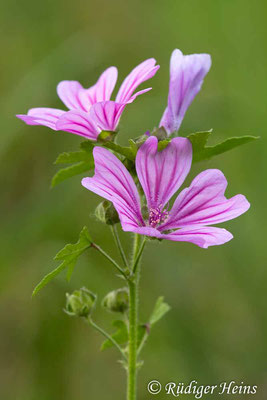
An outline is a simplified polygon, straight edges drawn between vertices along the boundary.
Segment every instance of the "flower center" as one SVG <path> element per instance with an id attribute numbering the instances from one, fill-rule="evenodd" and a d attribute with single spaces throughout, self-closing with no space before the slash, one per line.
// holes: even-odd
<path id="1" fill-rule="evenodd" d="M 150 208 L 149 213 L 149 225 L 154 228 L 158 225 L 166 221 L 168 217 L 169 213 L 167 210 L 162 209 L 162 207 L 161 205 L 155 208 Z"/>

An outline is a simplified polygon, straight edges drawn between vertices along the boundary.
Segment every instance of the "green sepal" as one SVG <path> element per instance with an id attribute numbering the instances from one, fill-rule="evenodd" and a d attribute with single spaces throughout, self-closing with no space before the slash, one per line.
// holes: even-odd
<path id="1" fill-rule="evenodd" d="M 76 290 L 70 294 L 66 293 L 66 307 L 64 310 L 69 316 L 73 316 L 84 317 L 86 318 L 91 315 L 94 309 L 97 298 L 97 297 L 93 292 L 89 290 L 85 287 L 80 288 L 82 289 Z"/>
<path id="2" fill-rule="evenodd" d="M 95 211 L 95 215 L 98 220 L 108 225 L 114 225 L 120 222 L 120 220 L 117 212 L 115 208 L 112 203 L 106 200 L 104 200 L 96 207 Z"/>
<path id="3" fill-rule="evenodd" d="M 121 313 L 123 314 L 127 312 L 129 308 L 129 292 L 127 287 L 123 287 L 125 288 L 120 288 L 112 291 L 107 294 L 102 301 L 102 306 L 108 311 L 115 313 Z"/>
<path id="4" fill-rule="evenodd" d="M 117 132 L 111 131 L 103 131 L 98 135 L 97 140 L 97 142 L 102 143 L 104 143 L 112 141 L 115 139 L 115 134 L 116 136 Z"/>
<path id="5" fill-rule="evenodd" d="M 33 290 L 32 296 L 34 296 L 44 287 L 55 277 L 62 271 L 68 268 L 67 279 L 70 279 L 74 268 L 78 259 L 81 254 L 91 246 L 92 240 L 88 231 L 87 227 L 84 227 L 81 232 L 78 239 L 77 243 L 73 244 L 68 244 L 62 249 L 58 252 L 54 258 L 54 260 L 62 260 L 61 264 L 56 268 L 45 276 L 40 282 Z"/>

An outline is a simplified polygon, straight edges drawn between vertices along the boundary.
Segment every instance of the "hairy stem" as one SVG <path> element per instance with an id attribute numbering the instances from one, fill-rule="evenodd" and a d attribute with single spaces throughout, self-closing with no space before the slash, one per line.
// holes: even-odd
<path id="1" fill-rule="evenodd" d="M 113 344 L 119 351 L 125 360 L 127 361 L 127 358 L 124 351 L 123 350 L 115 340 L 104 330 L 100 327 L 90 318 L 85 318 L 86 322 L 92 326 L 95 329 L 99 332 L 110 341 L 113 343 Z"/>
<path id="2" fill-rule="evenodd" d="M 125 279 L 129 279 L 128 278 L 124 270 L 119 266 L 117 262 L 110 257 L 102 248 L 94 243 L 92 243 L 91 246 L 92 247 L 99 251 L 102 255 L 110 261 L 120 273 L 120 274 L 124 276 Z"/>
<path id="3" fill-rule="evenodd" d="M 135 235 L 134 239 L 134 243 L 132 265 L 131 272 L 132 270 L 132 279 L 128 279 L 130 305 L 129 306 L 129 344 L 128 367 L 128 372 L 127 395 L 127 400 L 136 400 L 136 391 L 137 387 L 136 383 L 137 379 L 137 343 L 138 311 L 138 300 L 139 278 L 139 263 L 144 247 L 144 240 L 142 243 L 140 235 Z"/>
<path id="4" fill-rule="evenodd" d="M 111 225 L 111 230 L 116 244 L 120 254 L 125 267 L 128 268 L 128 262 L 122 246 L 118 233 L 116 225 Z"/>

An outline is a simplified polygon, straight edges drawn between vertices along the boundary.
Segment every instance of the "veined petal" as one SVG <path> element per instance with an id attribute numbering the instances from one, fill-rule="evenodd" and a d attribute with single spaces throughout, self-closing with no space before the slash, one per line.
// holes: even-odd
<path id="1" fill-rule="evenodd" d="M 164 206 L 183 183 L 190 169 L 192 160 L 192 146 L 189 140 L 181 137 L 172 139 L 172 140 L 165 149 L 159 152 L 158 149 L 158 139 L 154 136 L 150 136 L 137 152 L 136 163 L 136 169 L 138 177 L 147 199 L 148 208 L 164 207 Z"/>
<path id="2" fill-rule="evenodd" d="M 152 58 L 143 62 L 133 69 L 131 73 L 126 77 L 121 86 L 118 93 L 116 98 L 116 102 L 121 103 L 132 102 L 135 97 L 140 94 L 145 92 L 141 91 L 132 97 L 133 93 L 140 84 L 153 77 L 159 68 L 159 66 L 155 66 L 156 60 Z"/>
<path id="3" fill-rule="evenodd" d="M 105 70 L 101 75 L 95 85 L 87 89 L 83 90 L 80 94 L 80 98 L 86 105 L 88 111 L 92 105 L 98 102 L 106 101 L 110 100 L 111 95 L 113 91 L 117 81 L 118 72 L 116 67 L 112 66 Z"/>
<path id="4" fill-rule="evenodd" d="M 189 106 L 198 92 L 200 91 L 203 81 L 211 66 L 211 57 L 207 54 L 202 54 L 184 55 L 180 50 L 176 49 L 172 54 L 170 64 L 170 78 L 168 100 L 168 104 L 166 109 L 160 122 L 160 126 L 163 126 L 169 134 L 178 130 Z"/>
<path id="5" fill-rule="evenodd" d="M 95 147 L 93 153 L 95 164 L 95 174 L 91 179 L 90 177 L 82 179 L 82 185 L 91 191 L 112 202 L 119 215 L 123 230 L 128 231 L 132 231 L 139 226 L 145 225 L 144 224 L 141 213 L 139 194 L 136 186 L 132 177 L 126 168 L 116 156 L 108 150 L 100 147 Z"/>
<path id="6" fill-rule="evenodd" d="M 115 131 L 122 113 L 126 105 L 127 104 L 122 104 L 111 101 L 106 101 L 104 102 L 100 102 L 93 105 L 90 110 L 90 115 L 101 129 L 102 130 Z"/>
<path id="7" fill-rule="evenodd" d="M 57 109 L 49 108 L 34 108 L 29 110 L 27 115 L 17 115 L 17 117 L 25 122 L 26 124 L 31 125 L 41 125 L 46 126 L 54 130 L 57 130 L 56 125 L 56 123 L 61 116 L 65 113 L 65 111 Z"/>
<path id="8" fill-rule="evenodd" d="M 97 125 L 93 119 L 86 112 L 77 110 L 72 110 L 74 111 L 65 112 L 58 120 L 56 124 L 56 129 L 65 131 L 79 135 L 91 140 L 96 140 L 101 130 Z"/>
<path id="9" fill-rule="evenodd" d="M 191 225 L 208 225 L 220 223 L 237 217 L 245 212 L 249 209 L 250 205 L 245 196 L 239 194 L 229 199 L 226 198 L 224 194 L 227 186 L 227 180 L 221 171 L 216 169 L 209 169 L 199 174 L 192 182 L 189 188 L 184 189 L 178 196 L 169 214 L 169 218 L 167 222 L 160 226 L 160 231 Z"/>
<path id="10" fill-rule="evenodd" d="M 83 87 L 79 82 L 75 81 L 67 81 L 67 80 L 59 83 L 57 87 L 57 93 L 62 102 L 65 104 L 68 109 L 73 110 L 79 110 L 88 111 L 88 105 L 86 101 L 86 99 L 81 98 L 81 93 L 85 91 Z"/>
<path id="11" fill-rule="evenodd" d="M 179 229 L 168 234 L 162 234 L 159 238 L 175 241 L 191 242 L 203 248 L 207 248 L 210 246 L 221 245 L 229 241 L 233 238 L 232 234 L 226 230 L 222 228 L 202 226 L 189 226 L 184 228 Z"/>

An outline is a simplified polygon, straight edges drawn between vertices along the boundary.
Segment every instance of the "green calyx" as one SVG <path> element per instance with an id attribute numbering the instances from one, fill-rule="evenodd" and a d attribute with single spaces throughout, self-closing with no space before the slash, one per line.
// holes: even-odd
<path id="1" fill-rule="evenodd" d="M 84 287 L 79 290 L 75 290 L 72 294 L 66 294 L 66 307 L 65 311 L 68 315 L 72 316 L 87 317 L 91 315 L 95 305 L 96 299 L 96 295 L 87 289 L 87 288 Z"/>
<path id="2" fill-rule="evenodd" d="M 112 203 L 106 200 L 105 200 L 98 205 L 95 210 L 95 216 L 102 222 L 108 225 L 112 225 L 116 224 L 120 221 L 119 218 L 118 214 Z"/>
<path id="3" fill-rule="evenodd" d="M 129 292 L 127 288 L 123 288 L 112 291 L 105 296 L 102 302 L 102 306 L 109 311 L 114 312 L 124 313 L 128 311 L 129 305 Z"/>

